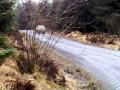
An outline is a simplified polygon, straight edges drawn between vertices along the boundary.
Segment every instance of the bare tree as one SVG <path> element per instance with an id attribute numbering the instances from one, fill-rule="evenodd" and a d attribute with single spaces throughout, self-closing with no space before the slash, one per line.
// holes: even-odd
<path id="1" fill-rule="evenodd" d="M 32 72 L 32 70 L 34 67 L 34 65 L 38 65 L 39 67 L 40 68 L 48 63 L 50 63 L 51 66 L 52 64 L 55 70 L 56 66 L 55 67 L 54 62 L 48 60 L 48 58 L 51 52 L 54 50 L 55 46 L 61 37 L 61 34 L 57 35 L 59 36 L 54 36 L 54 33 L 56 32 L 52 31 L 44 34 L 36 32 L 36 30 L 30 30 L 35 28 L 33 27 L 37 27 L 35 26 L 41 23 L 39 23 L 42 15 L 41 15 L 44 10 L 48 5 L 47 6 L 47 2 L 41 2 L 38 4 L 34 3 L 31 1 L 26 1 L 28 2 L 24 2 L 18 6 L 18 19 L 20 18 L 21 19 L 17 21 L 19 21 L 21 22 L 22 27 L 22 29 L 27 29 L 25 35 L 24 41 L 24 45 L 26 50 L 25 49 L 25 53 L 23 53 L 25 58 L 27 59 L 23 61 L 22 60 L 22 64 L 24 63 L 24 65 L 22 65 L 21 66 L 21 61 L 18 62 L 19 64 L 22 68 L 23 69 L 25 69 L 25 71 L 29 71 Z M 44 71 L 50 72 L 53 70 L 50 71 L 49 66 L 50 65 L 44 67 L 48 68 L 49 69 Z M 68 27 L 69 29 L 69 25 L 67 28 L 64 28 L 64 30 L 67 30 Z M 48 11 L 44 12 L 44 13 L 48 13 L 46 12 Z M 22 23 L 21 21 L 23 20 L 23 21 Z M 17 23 L 21 24 L 19 22 Z M 54 75 L 53 73 L 52 75 Z M 54 70 L 53 71 L 54 73 Z"/>

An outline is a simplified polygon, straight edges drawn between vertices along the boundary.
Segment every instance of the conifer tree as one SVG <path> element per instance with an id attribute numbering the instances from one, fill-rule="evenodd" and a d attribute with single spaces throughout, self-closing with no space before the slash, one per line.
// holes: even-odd
<path id="1" fill-rule="evenodd" d="M 9 30 L 11 26 L 11 22 L 13 18 L 12 19 L 13 15 L 13 10 L 14 0 L 0 0 L 0 31 L 4 31 Z"/>

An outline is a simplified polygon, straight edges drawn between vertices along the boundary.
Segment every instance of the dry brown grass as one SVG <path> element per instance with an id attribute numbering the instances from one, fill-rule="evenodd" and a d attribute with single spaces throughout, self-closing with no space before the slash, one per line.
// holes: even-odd
<path id="1" fill-rule="evenodd" d="M 30 80 L 26 77 L 27 78 L 23 78 L 23 77 L 19 71 L 19 69 L 16 62 L 11 60 L 15 60 L 13 59 L 7 59 L 5 63 L 3 63 L 0 67 L 0 89 L 3 90 L 33 90 L 34 86 L 35 88 L 34 84 L 32 84 Z M 28 88 L 30 89 L 27 89 Z"/>
<path id="2" fill-rule="evenodd" d="M 89 33 L 83 34 L 77 31 L 73 32 L 72 32 L 66 35 L 66 37 L 71 38 L 78 41 L 89 44 L 97 44 L 98 47 L 98 45 L 105 48 L 107 48 L 117 50 L 119 50 L 120 46 L 120 38 L 119 37 L 114 35 L 110 35 L 106 33 L 97 32 L 93 33 Z"/>
<path id="3" fill-rule="evenodd" d="M 38 84 L 38 83 L 35 78 L 34 75 L 31 75 L 27 74 L 21 75 L 21 73 L 14 68 L 13 67 L 13 66 L 17 66 L 17 62 L 16 64 L 13 60 L 12 62 L 10 59 L 6 61 L 10 62 L 9 66 L 8 64 L 7 66 L 6 63 L 1 66 L 0 67 L 0 90 L 38 90 L 34 88 L 36 88 Z M 41 90 L 41 89 L 37 89 L 39 90 Z M 41 85 L 40 87 L 42 87 Z"/>
<path id="4" fill-rule="evenodd" d="M 18 64 L 17 66 L 15 59 L 14 62 L 12 58 L 7 58 L 4 63 L 3 65 L 10 68 L 19 72 L 19 69 Z"/>

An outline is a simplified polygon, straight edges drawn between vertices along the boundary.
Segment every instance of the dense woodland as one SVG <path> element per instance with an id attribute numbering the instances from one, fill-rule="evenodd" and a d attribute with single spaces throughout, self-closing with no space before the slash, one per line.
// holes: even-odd
<path id="1" fill-rule="evenodd" d="M 17 18 L 19 23 L 22 27 L 19 28 L 24 29 L 26 28 L 25 22 L 27 24 L 28 28 L 31 28 L 31 27 L 29 27 L 31 23 L 29 22 L 32 22 L 32 28 L 34 28 L 37 24 L 39 24 L 38 18 L 43 17 L 49 19 L 52 24 L 56 29 L 57 30 L 62 30 L 66 28 L 70 30 L 78 30 L 82 32 L 86 32 L 101 31 L 112 34 L 120 34 L 120 1 L 118 0 L 80 0 L 53 0 L 53 3 L 49 3 L 49 1 L 47 0 L 43 0 L 43 2 L 41 2 L 38 4 L 34 3 L 31 1 L 29 1 L 23 4 L 24 5 L 19 4 L 18 7 L 18 18 Z M 27 13 L 24 12 L 28 11 L 27 12 Z M 24 25 L 21 24 L 24 23 Z"/>
<path id="2" fill-rule="evenodd" d="M 18 20 L 18 25 L 20 28 L 21 29 L 31 29 L 35 28 L 37 24 L 40 24 L 40 21 L 41 17 L 47 19 L 49 19 L 49 23 L 57 29 L 55 30 L 61 30 L 66 28 L 70 30 L 78 30 L 82 32 L 86 32 L 101 31 L 113 34 L 120 34 L 120 1 L 118 0 L 76 0 L 53 0 L 53 3 L 49 3 L 49 1 L 47 0 L 43 0 L 43 2 L 41 2 L 38 4 L 31 1 L 29 1 L 23 4 L 23 3 L 21 4 L 19 3 L 16 10 L 17 12 L 16 18 L 14 18 Z M 0 3 L 0 27 L 1 31 L 10 30 L 9 27 L 11 25 L 13 18 L 13 17 L 15 10 L 13 12 L 13 7 L 12 7 L 15 2 L 15 0 L 1 0 Z"/>

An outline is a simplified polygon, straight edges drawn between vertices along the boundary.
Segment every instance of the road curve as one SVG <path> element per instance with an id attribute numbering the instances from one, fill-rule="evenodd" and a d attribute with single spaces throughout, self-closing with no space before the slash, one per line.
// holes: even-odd
<path id="1" fill-rule="evenodd" d="M 106 90 L 120 90 L 120 51 L 108 50 L 109 49 L 100 48 L 92 46 L 82 44 L 75 41 L 64 39 L 60 39 L 60 41 L 58 42 L 56 46 L 56 50 L 65 55 L 69 57 L 75 61 L 81 66 L 92 74 L 100 80 L 101 80 L 102 84 L 103 82 L 105 86 L 104 86 Z"/>
<path id="2" fill-rule="evenodd" d="M 85 45 L 78 42 L 62 38 L 61 38 L 57 44 L 56 45 L 55 50 L 64 55 L 72 59 L 73 60 L 83 68 L 89 72 L 93 75 L 104 84 L 105 90 L 120 90 L 120 51 L 109 50 L 107 49 L 97 47 L 93 46 Z M 44 39 L 44 41 L 47 41 L 47 39 Z M 52 38 L 56 38 L 55 36 Z"/>

